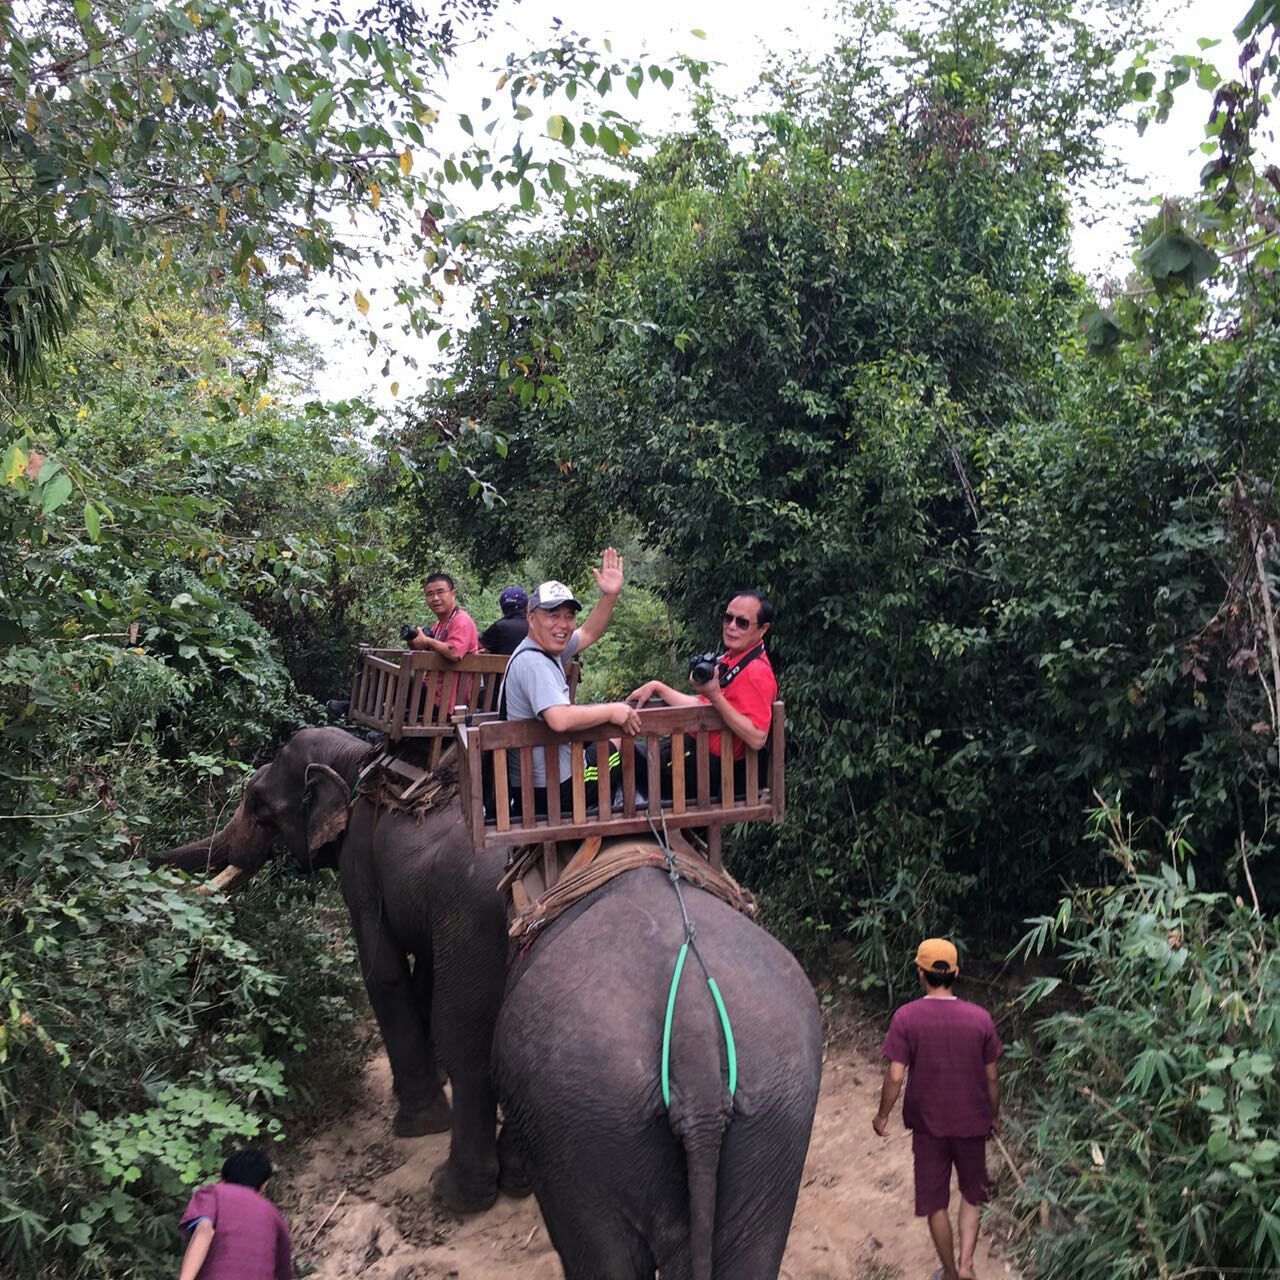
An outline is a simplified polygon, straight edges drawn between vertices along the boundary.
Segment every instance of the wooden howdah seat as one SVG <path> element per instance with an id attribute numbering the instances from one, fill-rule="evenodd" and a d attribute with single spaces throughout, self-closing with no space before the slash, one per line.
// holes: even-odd
<path id="1" fill-rule="evenodd" d="M 733 739 L 715 708 L 650 706 L 640 710 L 641 731 L 634 737 L 620 736 L 620 764 L 610 769 L 610 735 L 619 736 L 615 726 L 604 725 L 576 734 L 556 734 L 539 720 L 505 721 L 483 711 L 456 717 L 460 787 L 466 822 L 475 850 L 533 843 L 584 842 L 590 838 L 676 832 L 705 844 L 705 855 L 714 869 L 720 867 L 720 837 L 723 824 L 753 821 L 782 822 L 785 810 L 783 767 L 785 748 L 784 703 L 775 701 L 769 737 L 763 750 L 746 749 L 744 762 L 734 765 Z M 545 813 L 534 803 L 533 748 L 546 747 Z M 637 786 L 637 743 L 644 743 L 647 761 L 670 760 L 669 768 L 654 772 L 644 793 Z M 570 802 L 561 805 L 558 746 L 571 747 Z M 584 752 L 594 742 L 599 781 L 593 804 L 584 778 Z M 521 780 L 518 805 L 508 778 L 508 759 L 516 759 Z M 721 756 L 710 753 L 710 734 L 722 734 Z"/>
<path id="2" fill-rule="evenodd" d="M 472 654 L 454 663 L 426 650 L 360 648 L 347 719 L 383 733 L 390 748 L 413 739 L 426 739 L 425 757 L 420 764 L 433 772 L 455 745 L 456 739 L 452 718 L 455 712 L 494 713 L 508 659 L 506 655 Z M 567 675 L 571 697 L 575 694 L 581 666 L 572 662 Z"/>

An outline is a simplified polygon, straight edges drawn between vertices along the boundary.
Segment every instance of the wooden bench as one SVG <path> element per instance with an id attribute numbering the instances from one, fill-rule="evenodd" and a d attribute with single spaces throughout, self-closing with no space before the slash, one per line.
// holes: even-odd
<path id="1" fill-rule="evenodd" d="M 471 713 L 494 713 L 508 660 L 506 655 L 472 654 L 453 664 L 430 650 L 360 648 L 347 719 L 384 733 L 389 745 L 412 739 L 429 739 L 426 767 L 434 771 L 455 744 L 455 733 L 451 718 L 456 710 Z M 581 667 L 574 661 L 567 672 L 571 698 L 575 695 Z"/>
<path id="2" fill-rule="evenodd" d="M 713 866 L 720 866 L 720 837 L 723 824 L 760 820 L 782 822 L 785 810 L 783 766 L 785 745 L 784 703 L 775 701 L 766 751 L 748 749 L 736 773 L 732 738 L 714 707 L 650 707 L 640 710 L 641 732 L 634 738 L 622 736 L 617 770 L 609 769 L 610 735 L 619 735 L 615 726 L 605 725 L 574 735 L 558 735 L 538 720 L 505 721 L 480 713 L 456 722 L 463 810 L 474 849 L 644 833 L 659 830 L 705 829 L 707 855 Z M 648 761 L 659 761 L 663 742 L 670 744 L 670 784 L 659 786 L 659 776 L 651 777 L 647 794 L 637 794 L 636 742 L 644 742 Z M 547 766 L 546 813 L 535 812 L 533 777 L 533 748 L 544 747 Z M 599 778 L 596 803 L 590 806 L 583 770 L 587 744 L 594 743 Z M 571 803 L 561 806 L 558 746 L 571 747 Z M 507 762 L 515 758 L 521 780 L 519 810 L 513 806 Z M 718 758 L 710 753 L 709 738 L 714 731 L 722 735 L 722 753 Z M 486 813 L 486 791 L 492 797 Z"/>

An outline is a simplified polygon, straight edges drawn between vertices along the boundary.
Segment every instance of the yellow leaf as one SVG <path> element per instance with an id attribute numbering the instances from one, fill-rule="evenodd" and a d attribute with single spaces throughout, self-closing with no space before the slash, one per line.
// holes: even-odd
<path id="1" fill-rule="evenodd" d="M 19 447 L 15 446 L 11 458 L 11 465 L 5 477 L 6 483 L 13 484 L 26 470 L 28 459 L 28 453 Z"/>
<path id="2" fill-rule="evenodd" d="M 194 26 L 198 28 L 202 25 L 202 17 L 194 8 L 190 7 L 186 9 L 186 14 Z"/>
<path id="3" fill-rule="evenodd" d="M 81 406 L 76 415 L 77 421 L 82 421 L 86 419 L 88 415 L 88 410 L 86 406 Z"/>
<path id="4" fill-rule="evenodd" d="M 26 128 L 28 133 L 34 133 L 37 124 L 39 107 L 38 102 L 34 97 L 27 101 L 26 110 Z"/>
<path id="5" fill-rule="evenodd" d="M 354 301 L 357 308 L 362 315 L 367 315 L 370 308 L 370 303 L 367 297 L 361 290 L 357 289 L 354 296 Z"/>
<path id="6" fill-rule="evenodd" d="M 498 80 L 496 86 L 496 90 L 501 90 L 505 85 L 509 78 L 507 73 L 503 73 Z"/>
<path id="7" fill-rule="evenodd" d="M 248 262 L 245 262 L 239 273 L 239 280 L 242 285 L 248 285 L 250 274 L 250 268 Z"/>
<path id="8" fill-rule="evenodd" d="M 369 186 L 371 205 L 374 210 L 377 210 L 380 204 L 381 194 L 379 185 L 375 182 L 371 182 Z"/>
<path id="9" fill-rule="evenodd" d="M 228 213 L 226 204 L 222 204 L 219 208 L 217 218 L 218 224 L 221 231 L 226 232 L 228 223 Z"/>
<path id="10" fill-rule="evenodd" d="M 630 150 L 629 145 L 625 142 L 619 142 L 619 148 L 620 154 L 624 156 L 628 155 Z"/>
<path id="11" fill-rule="evenodd" d="M 167 106 L 172 105 L 174 98 L 174 89 L 170 80 L 166 77 L 162 77 L 160 81 L 160 95 L 162 103 Z"/>
<path id="12" fill-rule="evenodd" d="M 399 167 L 402 175 L 407 176 L 410 174 L 413 163 L 412 152 L 407 148 L 399 157 Z"/>
<path id="13" fill-rule="evenodd" d="M 390 385 L 390 391 L 393 396 L 397 396 L 399 392 L 399 383 L 394 381 Z"/>
<path id="14" fill-rule="evenodd" d="M 428 126 L 434 123 L 438 117 L 438 113 L 434 109 L 428 108 L 424 108 L 417 113 L 417 119 L 419 123 Z"/>
<path id="15" fill-rule="evenodd" d="M 263 393 L 260 398 L 257 404 L 256 408 L 259 412 L 269 406 L 272 402 L 272 398 L 268 393 Z"/>

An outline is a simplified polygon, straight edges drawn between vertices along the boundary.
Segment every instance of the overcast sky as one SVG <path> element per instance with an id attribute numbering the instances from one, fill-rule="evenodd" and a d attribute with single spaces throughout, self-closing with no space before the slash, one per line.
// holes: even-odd
<path id="1" fill-rule="evenodd" d="M 766 54 L 792 51 L 817 57 L 832 44 L 832 25 L 822 0 L 653 0 L 624 4 L 607 0 L 502 0 L 489 35 L 463 47 L 450 69 L 436 140 L 447 148 L 451 121 L 463 110 L 478 118 L 480 98 L 494 94 L 496 71 L 508 52 L 545 47 L 554 39 L 554 19 L 584 36 L 612 39 L 614 54 L 627 58 L 645 52 L 660 58 L 684 51 L 714 63 L 711 80 L 720 92 L 738 98 L 757 83 Z M 1207 95 L 1185 90 L 1170 121 L 1139 138 L 1131 120 L 1115 127 L 1109 139 L 1135 183 L 1132 190 L 1094 189 L 1080 193 L 1074 246 L 1077 265 L 1093 278 L 1124 272 L 1131 229 L 1143 214 L 1136 200 L 1195 190 L 1205 157 L 1198 149 Z M 389 402 L 388 383 L 398 381 L 403 396 L 420 389 L 427 375 L 394 362 L 388 377 L 381 377 L 382 356 L 369 360 L 363 340 L 315 315 L 301 319 L 304 330 L 322 350 L 325 361 L 309 393 L 325 399 L 347 397 L 371 387 L 378 402 Z M 1220 38 L 1223 43 L 1209 53 L 1224 74 L 1232 73 L 1237 46 L 1230 32 L 1246 5 L 1212 0 L 1160 0 L 1156 7 L 1173 51 L 1195 51 L 1198 37 Z M 689 99 L 679 79 L 670 93 L 648 85 L 635 102 L 619 86 L 616 105 L 653 136 L 679 122 Z M 360 281 L 373 301 L 370 320 L 391 320 L 389 274 Z M 338 314 L 346 314 L 341 290 L 332 291 L 328 300 Z M 464 298 L 458 297 L 448 309 L 459 322 L 465 321 Z M 419 356 L 426 366 L 436 348 L 433 340 Z M 481 197 L 492 199 L 491 187 Z"/>

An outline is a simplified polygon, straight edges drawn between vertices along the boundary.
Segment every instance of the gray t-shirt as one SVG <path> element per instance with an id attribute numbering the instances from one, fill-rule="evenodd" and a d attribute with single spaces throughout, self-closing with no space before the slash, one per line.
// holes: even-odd
<path id="1" fill-rule="evenodd" d="M 507 720 L 539 719 L 548 707 L 571 704 L 571 700 L 565 668 L 580 648 L 580 633 L 576 629 L 558 659 L 538 647 L 530 637 L 518 644 L 509 661 L 503 685 Z M 535 748 L 533 752 L 533 779 L 535 787 L 545 788 L 547 774 L 544 748 Z M 507 766 L 509 785 L 517 789 L 521 784 L 518 752 L 508 752 Z M 567 744 L 558 748 L 561 781 L 571 777 L 572 749 Z"/>

